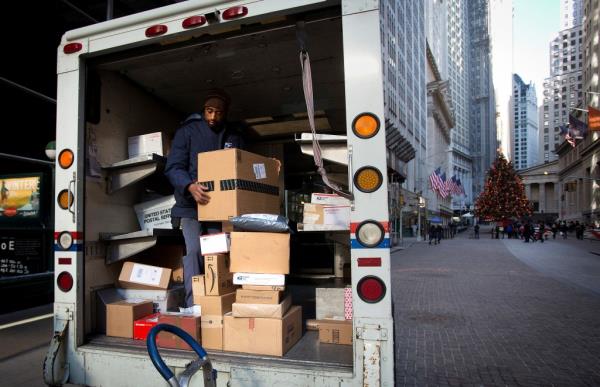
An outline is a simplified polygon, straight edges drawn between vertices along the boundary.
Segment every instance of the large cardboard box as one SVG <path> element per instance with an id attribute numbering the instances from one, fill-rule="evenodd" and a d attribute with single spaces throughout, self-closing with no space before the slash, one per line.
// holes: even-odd
<path id="1" fill-rule="evenodd" d="M 163 244 L 161 243 L 136 255 L 131 261 L 145 264 L 153 266 L 168 268 L 172 270 L 171 275 L 171 281 L 179 283 L 183 283 L 183 256 L 185 256 L 185 247 L 181 244 Z"/>
<path id="2" fill-rule="evenodd" d="M 169 285 L 172 270 L 168 268 L 164 268 L 131 262 L 124 262 L 118 281 L 121 287 L 125 288 L 142 289 L 167 289 Z"/>
<path id="3" fill-rule="evenodd" d="M 180 328 L 192 336 L 197 342 L 201 343 L 201 316 L 197 315 L 177 313 L 168 313 L 166 314 L 161 314 L 158 319 L 158 324 L 168 324 L 176 326 Z M 178 336 L 168 332 L 160 332 L 157 337 L 157 345 L 164 348 L 183 349 L 190 349 L 189 345 L 186 343 Z"/>
<path id="4" fill-rule="evenodd" d="M 134 209 L 136 213 L 141 230 L 151 230 L 155 228 L 160 229 L 172 229 L 171 218 L 171 209 L 175 203 L 174 195 L 165 196 L 165 197 L 141 203 L 134 205 Z"/>
<path id="5" fill-rule="evenodd" d="M 238 289 L 236 292 L 236 303 L 257 304 L 279 304 L 281 301 L 283 292 L 279 291 L 267 290 L 252 290 Z"/>
<path id="6" fill-rule="evenodd" d="M 164 154 L 163 147 L 163 137 L 162 132 L 154 132 L 146 134 L 135 136 L 128 137 L 128 157 L 133 158 L 141 155 L 150 154 L 157 154 L 162 156 Z"/>
<path id="7" fill-rule="evenodd" d="M 282 319 L 266 318 L 248 318 L 234 317 L 231 313 L 224 316 L 224 350 L 228 351 L 249 353 L 276 356 L 282 356 L 302 337 L 302 308 L 294 305 Z"/>
<path id="8" fill-rule="evenodd" d="M 205 205 L 198 205 L 198 215 L 200 221 L 227 221 L 232 217 L 250 213 L 264 213 L 279 214 L 280 210 L 279 189 L 279 162 L 273 159 L 237 149 L 225 149 L 211 152 L 206 152 L 198 154 L 198 173 L 198 181 L 209 188 L 210 202 Z"/>
<path id="9" fill-rule="evenodd" d="M 260 304 L 234 303 L 232 306 L 232 315 L 235 317 L 247 317 L 270 318 L 282 318 L 291 306 L 291 296 L 287 296 L 280 304 Z"/>
<path id="10" fill-rule="evenodd" d="M 134 321 L 153 313 L 153 305 L 151 301 L 135 299 L 131 300 L 121 300 L 107 305 L 107 311 L 106 332 L 107 336 L 121 337 L 128 338 L 133 338 L 133 331 Z"/>
<path id="11" fill-rule="evenodd" d="M 202 339 L 202 344 L 205 349 L 212 349 L 223 350 L 223 316 L 232 310 L 232 305 L 235 300 L 235 292 L 220 296 L 208 296 L 198 297 L 194 295 L 194 304 L 201 305 L 202 315 L 201 321 Z"/>
<path id="12" fill-rule="evenodd" d="M 319 320 L 319 342 L 324 343 L 350 345 L 352 344 L 353 332 L 352 320 L 345 320 L 341 321 L 335 320 Z"/>
<path id="13" fill-rule="evenodd" d="M 170 310 L 176 310 L 183 305 L 185 296 L 184 285 L 176 285 L 168 289 L 164 290 L 132 289 L 126 288 L 117 288 L 118 294 L 124 299 L 142 299 L 152 301 L 154 312 L 166 312 Z"/>
<path id="14" fill-rule="evenodd" d="M 206 295 L 222 295 L 235 291 L 235 286 L 233 283 L 233 275 L 229 269 L 230 265 L 229 254 L 219 254 L 217 255 L 208 255 L 204 257 L 205 278 L 204 278 Z"/>
<path id="15" fill-rule="evenodd" d="M 230 268 L 232 272 L 242 272 L 272 274 L 289 274 L 290 235 L 283 233 L 241 232 L 233 232 L 231 235 L 231 266 Z"/>

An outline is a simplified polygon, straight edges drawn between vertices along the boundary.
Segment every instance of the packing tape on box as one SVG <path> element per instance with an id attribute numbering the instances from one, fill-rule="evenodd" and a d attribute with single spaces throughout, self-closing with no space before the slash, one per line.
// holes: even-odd
<path id="1" fill-rule="evenodd" d="M 226 180 L 222 180 L 219 182 L 221 191 L 226 191 L 238 189 L 241 190 L 255 192 L 277 196 L 279 195 L 279 187 L 248 180 L 238 179 L 228 179 Z M 207 192 L 214 191 L 215 189 L 215 181 L 206 181 L 197 183 L 206 187 L 207 187 Z"/>
<path id="2" fill-rule="evenodd" d="M 221 315 L 203 315 L 201 318 L 201 328 L 222 328 L 223 326 L 223 316 Z"/>

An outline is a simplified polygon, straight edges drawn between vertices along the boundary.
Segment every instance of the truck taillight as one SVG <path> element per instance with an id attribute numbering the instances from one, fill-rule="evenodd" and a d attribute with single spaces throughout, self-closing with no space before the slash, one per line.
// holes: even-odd
<path id="1" fill-rule="evenodd" d="M 60 208 L 63 209 L 68 209 L 73 202 L 74 200 L 73 194 L 68 190 L 61 190 L 57 197 L 57 201 Z"/>
<path id="2" fill-rule="evenodd" d="M 241 6 L 237 6 L 229 8 L 223 12 L 222 17 L 225 20 L 229 20 L 245 16 L 249 13 L 247 7 Z"/>
<path id="3" fill-rule="evenodd" d="M 63 52 L 66 54 L 70 54 L 75 53 L 79 51 L 83 48 L 83 45 L 80 43 L 74 42 L 76 43 L 72 43 L 66 44 L 63 48 Z"/>
<path id="4" fill-rule="evenodd" d="M 386 287 L 384 283 L 380 278 L 373 276 L 366 276 L 359 281 L 357 285 L 357 293 L 361 300 L 368 303 L 376 303 L 382 300 L 386 293 Z"/>
<path id="5" fill-rule="evenodd" d="M 196 15 L 198 16 L 192 16 L 185 19 L 182 23 L 182 27 L 185 29 L 196 27 L 198 27 L 204 25 L 207 21 L 205 17 L 201 15 Z"/>
<path id="6" fill-rule="evenodd" d="M 383 177 L 380 171 L 374 167 L 370 166 L 360 168 L 355 174 L 354 177 L 354 183 L 357 188 L 361 191 L 366 193 L 370 193 L 375 191 L 381 187 L 383 181 Z"/>
<path id="7" fill-rule="evenodd" d="M 58 161 L 61 168 L 66 169 L 70 167 L 73 164 L 74 160 L 74 156 L 73 152 L 69 149 L 63 149 L 59 154 Z"/>
<path id="8" fill-rule="evenodd" d="M 57 285 L 60 290 L 64 292 L 69 292 L 72 288 L 74 283 L 72 275 L 68 272 L 64 271 L 57 276 Z"/>
<path id="9" fill-rule="evenodd" d="M 73 244 L 73 237 L 70 232 L 66 231 L 62 231 L 59 235 L 57 239 L 58 245 L 64 250 L 69 250 Z"/>
<path id="10" fill-rule="evenodd" d="M 145 33 L 146 37 L 153 37 L 158 36 L 164 34 L 168 31 L 168 27 L 165 25 L 155 25 L 146 29 Z"/>
<path id="11" fill-rule="evenodd" d="M 356 230 L 356 237 L 359 243 L 364 246 L 370 248 L 376 247 L 384 240 L 385 234 L 384 227 L 379 223 L 372 220 L 368 220 L 359 224 Z"/>
<path id="12" fill-rule="evenodd" d="M 370 113 L 362 113 L 355 117 L 352 124 L 352 129 L 355 135 L 360 138 L 365 139 L 370 138 L 374 136 L 378 133 L 380 126 L 380 122 L 378 118 L 374 114 Z"/>

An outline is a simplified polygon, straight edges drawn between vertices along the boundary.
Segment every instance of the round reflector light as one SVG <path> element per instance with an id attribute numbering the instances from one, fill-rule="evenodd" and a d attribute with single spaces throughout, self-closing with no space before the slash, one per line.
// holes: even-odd
<path id="1" fill-rule="evenodd" d="M 375 247 L 379 245 L 383 240 L 385 235 L 383 226 L 379 223 L 369 220 L 362 223 L 358 225 L 356 232 L 356 237 L 360 244 L 366 247 Z"/>
<path id="2" fill-rule="evenodd" d="M 365 302 L 370 303 L 376 303 L 382 300 L 386 293 L 386 286 L 380 278 L 373 276 L 366 276 L 359 281 L 357 285 L 357 293 L 360 298 Z"/>
<path id="3" fill-rule="evenodd" d="M 65 190 L 60 191 L 57 197 L 57 201 L 60 208 L 64 209 L 68 209 L 70 204 L 72 204 L 74 200 L 73 194 L 69 191 L 65 189 Z"/>
<path id="4" fill-rule="evenodd" d="M 354 177 L 354 183 L 357 188 L 361 191 L 366 193 L 370 193 L 375 191 L 381 187 L 383 179 L 381 172 L 377 169 L 370 166 L 360 168 L 355 174 Z"/>
<path id="5" fill-rule="evenodd" d="M 69 149 L 65 149 L 60 152 L 59 157 L 59 164 L 63 169 L 67 169 L 68 168 L 73 164 L 74 160 L 74 156 L 73 152 Z"/>
<path id="6" fill-rule="evenodd" d="M 352 128 L 354 133 L 357 137 L 365 139 L 370 138 L 376 135 L 380 127 L 380 123 L 378 117 L 371 113 L 362 113 L 355 118 L 352 124 Z"/>
<path id="7" fill-rule="evenodd" d="M 64 292 L 69 292 L 72 288 L 74 283 L 72 275 L 68 272 L 64 271 L 57 276 L 57 285 L 60 290 Z"/>
<path id="8" fill-rule="evenodd" d="M 73 238 L 71 234 L 67 231 L 64 231 L 59 234 L 58 239 L 58 243 L 60 247 L 64 250 L 67 250 L 72 246 L 73 242 Z"/>
<path id="9" fill-rule="evenodd" d="M 182 23 L 182 27 L 185 29 L 196 27 L 198 27 L 204 25 L 207 21 L 205 17 L 201 15 L 196 15 L 198 16 L 192 16 L 185 19 Z"/>

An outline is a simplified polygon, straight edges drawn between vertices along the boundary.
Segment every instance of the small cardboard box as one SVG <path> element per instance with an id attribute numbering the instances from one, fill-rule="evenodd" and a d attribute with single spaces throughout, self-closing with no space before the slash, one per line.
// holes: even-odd
<path id="1" fill-rule="evenodd" d="M 136 213 L 141 230 L 151 230 L 155 228 L 160 229 L 172 229 L 171 218 L 171 209 L 175 203 L 174 195 L 170 195 L 165 197 L 141 203 L 134 205 L 134 209 Z"/>
<path id="2" fill-rule="evenodd" d="M 324 204 L 305 203 L 303 210 L 303 225 L 316 225 L 331 226 L 331 229 L 342 230 L 349 230 L 350 226 L 350 206 L 322 205 Z"/>
<path id="3" fill-rule="evenodd" d="M 159 315 L 158 324 L 168 324 L 176 326 L 180 328 L 192 336 L 197 342 L 201 343 L 201 316 L 199 315 L 176 313 L 168 313 Z M 168 332 L 160 332 L 157 337 L 157 345 L 164 348 L 183 349 L 190 349 L 189 345 L 176 335 Z"/>
<path id="4" fill-rule="evenodd" d="M 201 305 L 202 315 L 201 323 L 202 331 L 202 344 L 205 349 L 212 349 L 223 350 L 223 316 L 232 310 L 232 305 L 235 300 L 235 292 L 219 296 L 208 296 L 198 297 L 194 295 L 194 304 Z"/>
<path id="5" fill-rule="evenodd" d="M 119 278 L 119 285 L 124 288 L 143 289 L 167 289 L 169 285 L 172 270 L 171 269 L 131 262 L 124 262 Z"/>
<path id="6" fill-rule="evenodd" d="M 146 340 L 148 334 L 152 328 L 158 324 L 158 320 L 160 313 L 155 313 L 150 315 L 134 321 L 133 334 L 133 339 L 138 340 Z"/>
<path id="7" fill-rule="evenodd" d="M 212 234 L 200 236 L 200 241 L 201 251 L 203 256 L 209 255 L 222 254 L 228 253 L 230 249 L 230 235 L 227 233 L 219 233 L 215 234 Z"/>
<path id="8" fill-rule="evenodd" d="M 249 290 L 264 290 L 281 291 L 285 291 L 285 286 L 277 286 L 253 285 L 249 285 L 245 284 L 247 285 L 242 285 L 242 289 Z"/>
<path id="9" fill-rule="evenodd" d="M 153 313 L 153 305 L 151 301 L 135 299 L 128 300 L 122 300 L 107 305 L 107 311 L 106 332 L 107 336 L 129 338 L 133 338 L 133 331 L 134 321 Z"/>
<path id="10" fill-rule="evenodd" d="M 266 318 L 248 318 L 234 317 L 231 313 L 224 316 L 224 350 L 228 351 L 278 356 L 282 356 L 302 337 L 302 308 L 294 305 L 282 319 Z"/>
<path id="11" fill-rule="evenodd" d="M 185 255 L 185 249 L 183 245 L 179 244 L 161 244 L 156 245 L 150 249 L 136 255 L 131 261 L 153 266 L 168 268 L 172 270 L 171 275 L 171 281 L 179 283 L 183 283 L 183 258 Z"/>
<path id="12" fill-rule="evenodd" d="M 240 232 L 233 232 L 231 235 L 231 266 L 230 268 L 232 272 L 242 272 L 272 274 L 289 274 L 290 242 L 290 235 L 282 233 Z"/>
<path id="13" fill-rule="evenodd" d="M 232 315 L 235 317 L 247 317 L 270 318 L 282 318 L 291 306 L 292 301 L 291 296 L 287 296 L 280 304 L 260 304 L 234 303 L 232 306 Z"/>
<path id="14" fill-rule="evenodd" d="M 345 319 L 345 288 L 315 288 L 316 302 L 316 320 L 331 319 Z"/>
<path id="15" fill-rule="evenodd" d="M 129 289 L 125 288 L 117 288 L 117 291 L 123 299 L 142 299 L 152 301 L 154 312 L 166 312 L 170 310 L 176 309 L 183 304 L 185 296 L 184 285 L 176 285 L 166 290 Z"/>
<path id="16" fill-rule="evenodd" d="M 237 149 L 226 149 L 217 151 L 198 153 L 198 165 L 210 167 L 198 168 L 198 181 L 209 188 L 210 202 L 205 205 L 198 205 L 198 215 L 200 221 L 227 221 L 232 217 L 250 213 L 264 213 L 279 214 L 280 210 L 279 189 L 279 173 L 280 163 L 273 159 Z"/>
<path id="17" fill-rule="evenodd" d="M 204 279 L 206 295 L 222 295 L 235 291 L 235 287 L 233 283 L 233 275 L 229 270 L 230 263 L 229 260 L 229 255 L 225 254 L 220 254 L 216 255 L 208 255 L 204 257 L 205 277 Z"/>
<path id="18" fill-rule="evenodd" d="M 163 155 L 163 141 L 162 132 L 154 132 L 146 134 L 135 136 L 128 137 L 128 157 L 133 158 L 142 155 L 149 154 L 153 154 Z"/>
<path id="19" fill-rule="evenodd" d="M 323 343 L 351 345 L 353 336 L 353 326 L 351 320 L 344 320 L 340 321 L 336 320 L 320 320 L 318 324 L 319 328 L 319 341 Z"/>
<path id="20" fill-rule="evenodd" d="M 316 204 L 326 205 L 341 206 L 350 206 L 351 204 L 349 200 L 340 196 L 336 194 L 312 193 L 311 196 L 311 203 Z"/>
<path id="21" fill-rule="evenodd" d="M 193 296 L 194 298 L 199 297 L 206 296 L 205 281 L 205 276 L 203 275 L 192 276 L 192 290 Z"/>
<path id="22" fill-rule="evenodd" d="M 274 274 L 252 273 L 233 273 L 233 283 L 236 285 L 249 285 L 272 286 L 285 286 L 285 274 Z"/>
<path id="23" fill-rule="evenodd" d="M 97 333 L 106 334 L 107 309 L 107 305 L 124 299 L 118 292 L 116 288 L 112 287 L 110 288 L 100 289 L 95 292 L 96 295 L 95 300 L 96 306 L 94 311 L 95 313 L 91 320 L 95 322 L 95 332 Z"/>
<path id="24" fill-rule="evenodd" d="M 238 289 L 236 292 L 236 303 L 255 304 L 280 304 L 283 292 L 279 291 L 266 290 L 250 290 Z"/>

